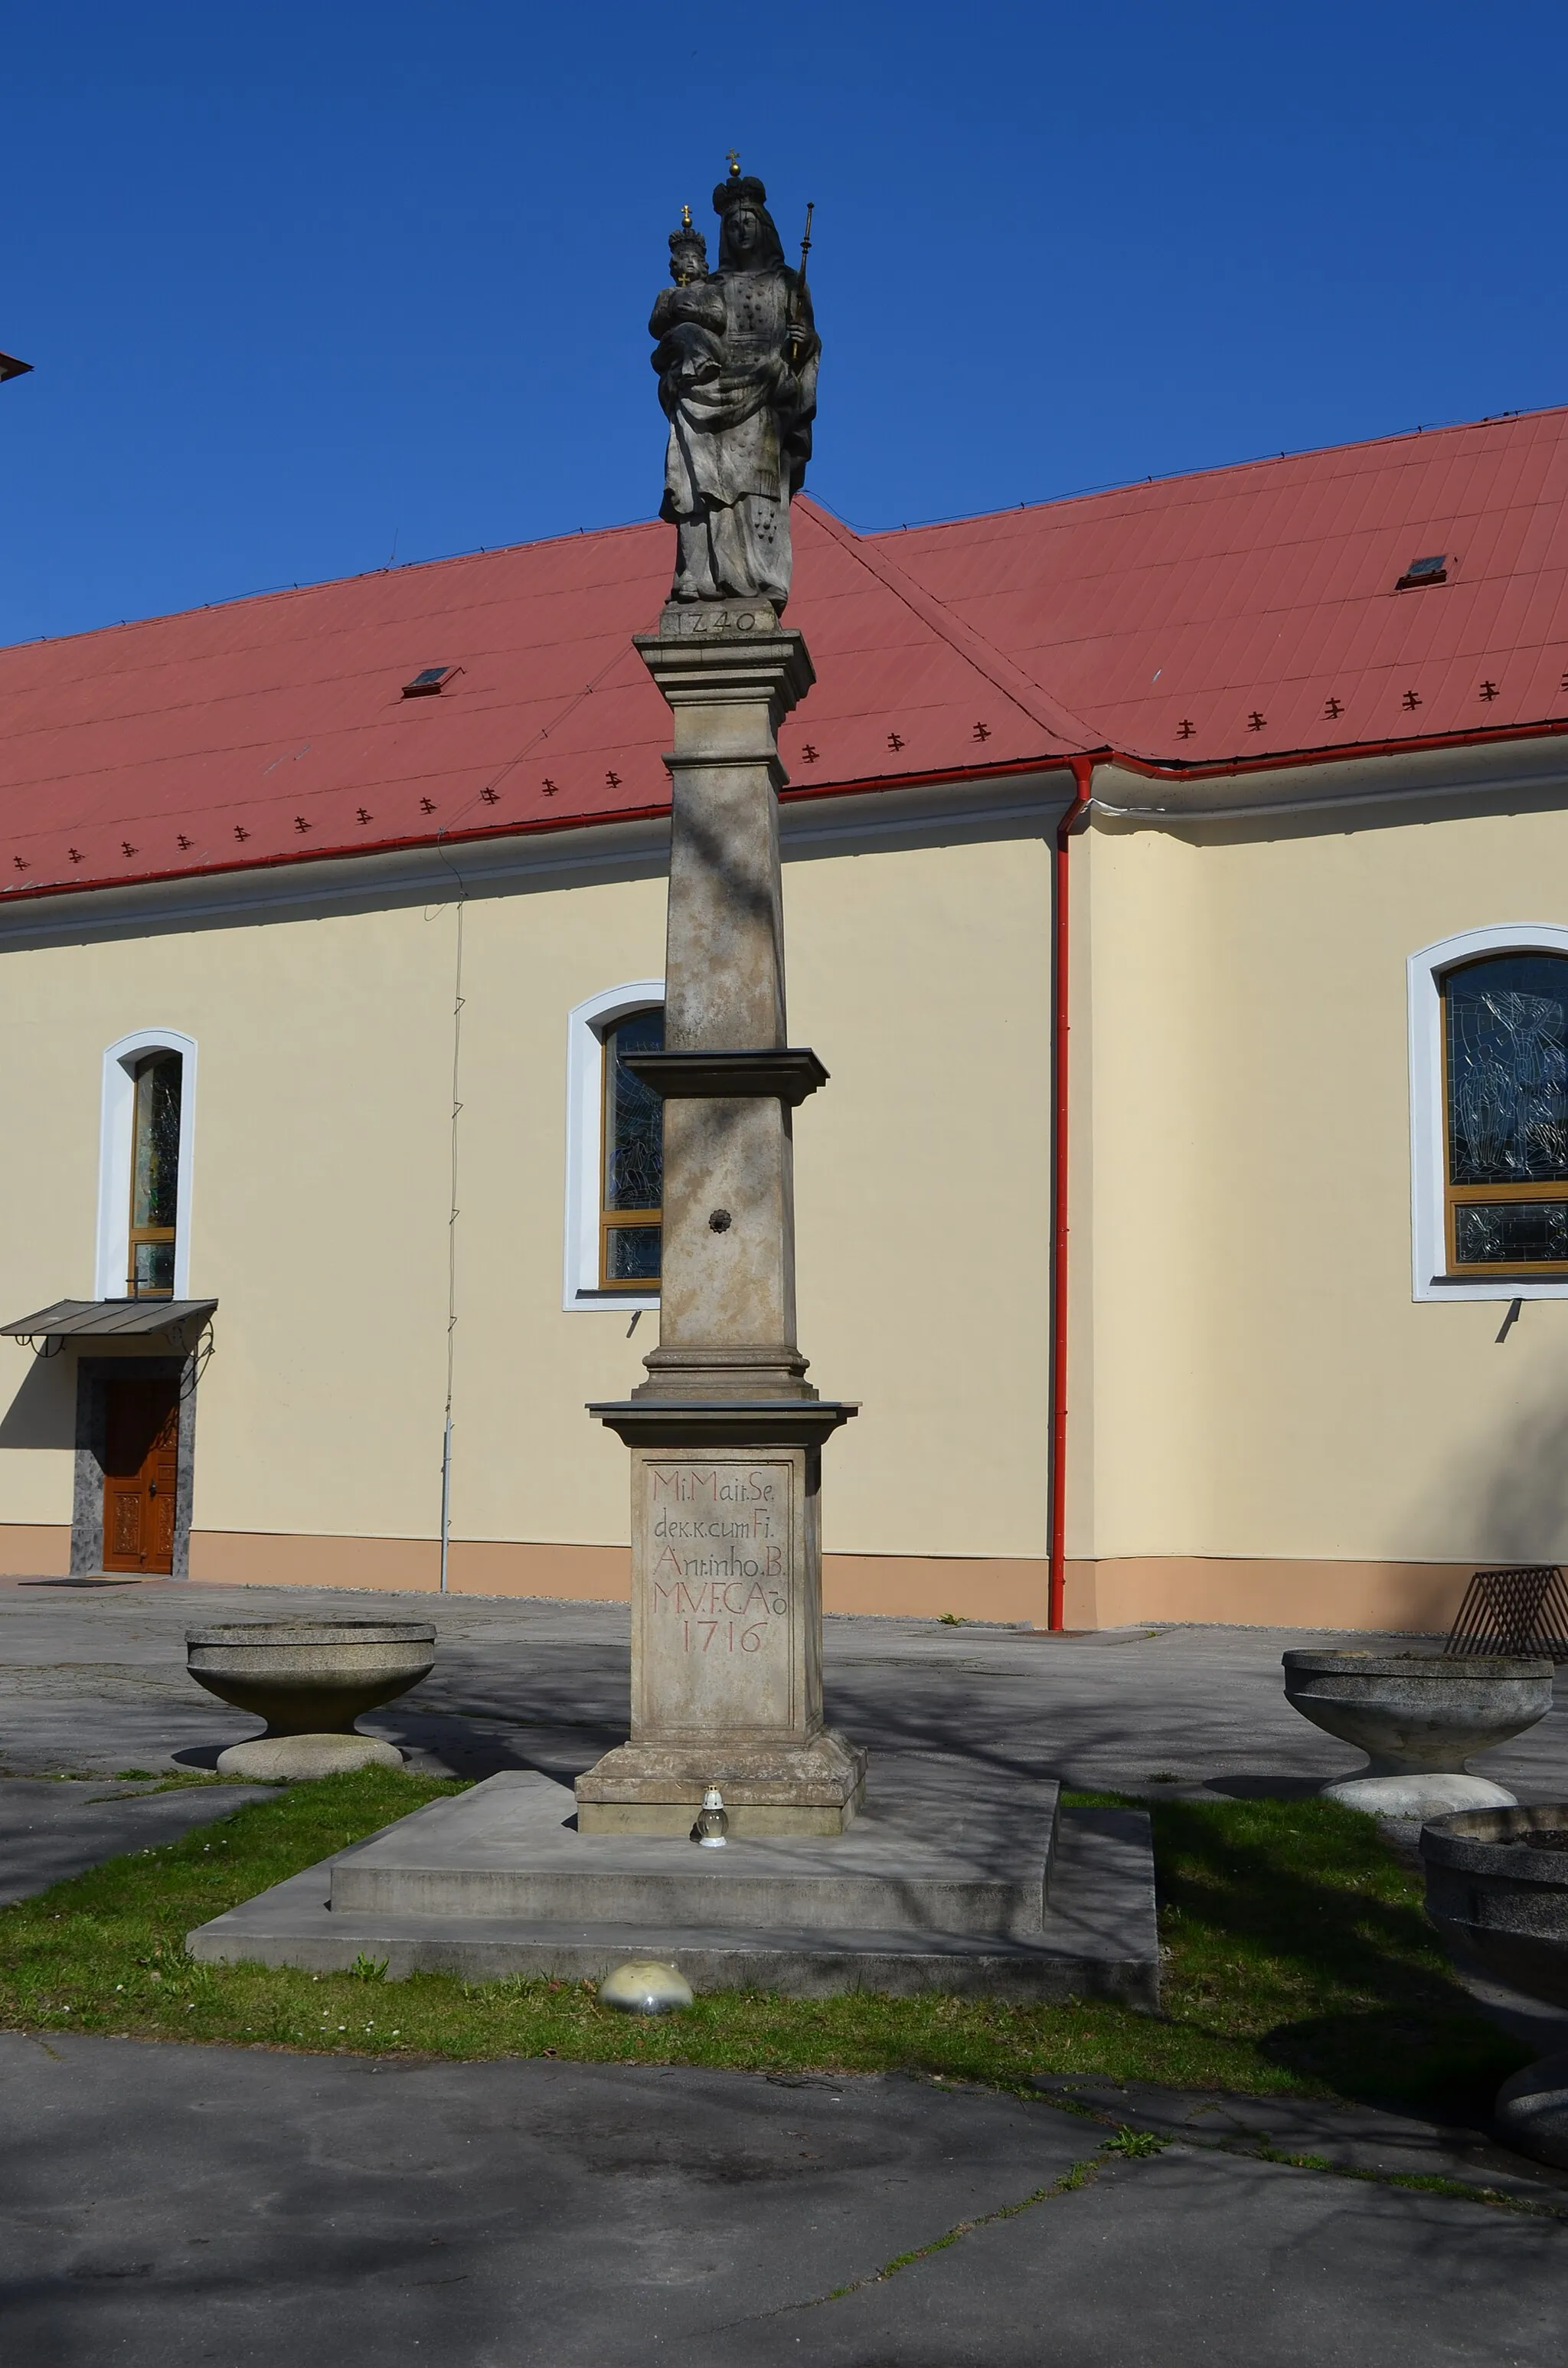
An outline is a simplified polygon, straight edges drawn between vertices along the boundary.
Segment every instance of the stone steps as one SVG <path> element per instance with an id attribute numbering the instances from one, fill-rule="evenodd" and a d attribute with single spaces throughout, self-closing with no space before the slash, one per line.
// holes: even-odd
<path id="1" fill-rule="evenodd" d="M 1026 1782 L 960 1814 L 929 1808 L 898 1784 L 894 1761 L 861 1816 L 842 1836 L 733 1839 L 722 1850 L 695 1848 L 689 1839 L 580 1833 L 572 1793 L 533 1771 L 505 1771 L 460 1796 L 433 1804 L 374 1838 L 333 1868 L 333 1912 L 642 1925 L 854 1930 L 899 1929 L 1028 1941 L 1041 1931 L 1060 1788 L 1051 1782 Z"/>
<path id="2" fill-rule="evenodd" d="M 1065 1810 L 1058 1816 L 1049 1889 L 1038 1930 L 1026 1937 L 928 1928 L 902 1918 L 879 1925 L 687 1922 L 601 1916 L 574 1918 L 437 1913 L 384 1905 L 345 1909 L 342 1880 L 387 1834 L 319 1864 L 190 1933 L 187 1948 L 199 1962 L 294 1964 L 319 1971 L 346 1969 L 361 1956 L 385 1962 L 392 1979 L 424 1970 L 486 1981 L 515 1975 L 597 1981 L 627 1959 L 653 1956 L 676 1964 L 698 1992 L 749 1987 L 788 1996 L 821 1997 L 864 1989 L 899 1996 L 931 1991 L 1042 2001 L 1100 1996 L 1154 2011 L 1159 2004 L 1159 1955 L 1148 1818 L 1137 1811 Z M 406 1837 L 427 1810 L 388 1830 Z M 728 1860 L 729 1850 L 701 1853 L 701 1859 Z M 844 1849 L 849 1836 L 814 1848 Z"/>

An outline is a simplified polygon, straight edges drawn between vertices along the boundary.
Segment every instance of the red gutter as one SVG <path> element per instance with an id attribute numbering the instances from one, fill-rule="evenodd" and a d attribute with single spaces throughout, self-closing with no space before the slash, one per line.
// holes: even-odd
<path id="1" fill-rule="evenodd" d="M 246 859 L 229 859 L 162 870 L 140 869 L 119 877 L 101 875 L 0 884 L 0 908 L 57 895 L 79 895 L 119 887 L 149 886 L 339 861 L 354 861 L 379 855 L 483 844 L 501 839 L 640 822 L 667 820 L 671 810 L 666 797 L 662 803 L 573 814 L 548 814 L 526 819 L 465 826 L 457 823 L 441 830 L 380 838 L 369 844 L 302 848 Z M 836 783 L 794 785 L 780 793 L 780 803 L 827 803 L 839 797 L 1034 775 L 1062 768 L 1064 758 L 1052 756 L 855 779 Z M 465 813 L 477 803 L 477 795 L 465 803 Z"/>
<path id="2" fill-rule="evenodd" d="M 1058 1633 L 1064 1627 L 1068 1333 L 1069 987 L 1070 840 L 1087 822 L 1095 758 L 1085 754 L 1069 759 L 1074 780 L 1074 798 L 1057 825 L 1054 863 L 1052 1063 L 1054 1086 L 1052 1122 L 1052 1227 L 1051 1258 L 1051 1331 L 1049 1385 L 1051 1428 L 1050 1463 L 1050 1551 L 1048 1589 L 1048 1630 Z"/>
<path id="3" fill-rule="evenodd" d="M 1050 753 L 1037 757 L 876 776 L 855 778 L 836 782 L 792 780 L 778 794 L 780 805 L 812 801 L 823 803 L 839 797 L 873 793 L 881 791 L 964 784 L 976 781 L 1026 777 L 1062 769 L 1068 760 L 1061 754 Z"/>
<path id="4" fill-rule="evenodd" d="M 666 817 L 670 807 L 665 803 L 574 814 L 556 814 L 379 839 L 371 844 L 295 850 L 237 861 L 231 860 L 122 874 L 0 884 L 0 908 L 51 896 L 89 894 L 104 888 L 156 884 L 414 850 Z M 1140 756 L 1102 744 L 1093 759 L 1152 780 L 1181 783 L 1352 760 L 1562 736 L 1568 733 L 1568 718 L 1528 724 L 1357 743 L 1192 765 Z M 837 783 L 793 783 L 781 795 L 790 803 L 927 785 L 1014 777 L 1081 766 L 1087 758 L 1050 750 L 1034 758 L 871 777 Z"/>
<path id="5" fill-rule="evenodd" d="M 1568 734 L 1568 718 L 1507 726 L 1346 744 L 1188 765 L 1173 760 L 1146 757 L 1118 750 L 1106 752 L 1104 760 L 1145 778 L 1182 782 L 1404 754 L 1417 754 L 1559 736 Z"/>

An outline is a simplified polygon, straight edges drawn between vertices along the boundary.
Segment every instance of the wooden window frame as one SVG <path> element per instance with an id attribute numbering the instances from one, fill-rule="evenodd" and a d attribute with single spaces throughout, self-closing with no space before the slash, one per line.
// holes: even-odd
<path id="1" fill-rule="evenodd" d="M 1450 1104 L 1449 993 L 1451 983 L 1468 971 L 1510 956 L 1506 951 L 1482 952 L 1445 968 L 1438 977 L 1438 1027 L 1441 1086 L 1440 1111 L 1445 1269 L 1450 1276 L 1471 1281 L 1496 1277 L 1568 1281 L 1568 1261 L 1513 1260 L 1460 1261 L 1457 1247 L 1457 1209 L 1467 1204 L 1568 1202 L 1568 1175 L 1553 1189 L 1552 1181 L 1456 1185 L 1451 1178 L 1453 1138 Z M 1562 961 L 1568 973 L 1568 957 L 1553 948 L 1534 949 L 1525 946 L 1517 951 Z"/>
<path id="2" fill-rule="evenodd" d="M 126 1297 L 140 1300 L 172 1300 L 176 1293 L 173 1281 L 168 1287 L 141 1287 L 137 1278 L 137 1252 L 140 1247 L 168 1246 L 173 1253 L 177 1247 L 180 1180 L 177 1156 L 175 1184 L 176 1222 L 171 1225 L 137 1225 L 135 1219 L 139 1133 L 141 1122 L 141 1079 L 146 1071 L 172 1059 L 179 1063 L 182 1128 L 185 1083 L 185 1055 L 171 1048 L 151 1048 L 138 1059 L 131 1072 L 131 1133 Z"/>
<path id="3" fill-rule="evenodd" d="M 177 1053 L 182 1063 L 181 1102 L 174 1280 L 175 1298 L 189 1296 L 192 1236 L 195 1130 L 199 1049 L 196 1039 L 182 1030 L 160 1023 L 131 1030 L 103 1049 L 100 1087 L 96 1232 L 92 1295 L 100 1302 L 123 1298 L 127 1292 L 134 1118 L 134 1069 L 147 1053 Z"/>
<path id="4" fill-rule="evenodd" d="M 662 1250 L 663 1208 L 611 1211 L 607 1205 L 607 1170 L 610 1144 L 610 1112 L 609 1091 L 613 1037 L 617 1029 L 627 1019 L 640 1016 L 640 1011 L 658 1007 L 645 1006 L 621 1012 L 607 1023 L 600 1033 L 599 1147 L 597 1192 L 598 1207 L 598 1289 L 605 1293 L 657 1295 L 662 1282 Z M 661 1235 L 661 1269 L 659 1277 L 612 1278 L 609 1262 L 610 1234 L 630 1227 L 645 1227 L 657 1223 Z"/>

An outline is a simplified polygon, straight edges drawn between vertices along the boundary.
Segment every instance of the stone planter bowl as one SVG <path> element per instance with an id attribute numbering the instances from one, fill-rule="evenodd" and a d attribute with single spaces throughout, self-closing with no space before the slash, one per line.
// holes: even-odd
<path id="1" fill-rule="evenodd" d="M 1474 1967 L 1506 1986 L 1554 2007 L 1568 2008 L 1568 1802 L 1541 1805 L 1469 1811 L 1432 1821 L 1421 1832 L 1420 1848 L 1426 1869 L 1427 1911 L 1461 1969 Z M 1542 2159 L 1568 2168 L 1568 2055 L 1554 2055 L 1522 2070 L 1503 2086 L 1496 2101 L 1496 2122 L 1508 2142 Z"/>
<path id="2" fill-rule="evenodd" d="M 1420 1848 L 1426 1869 L 1427 1912 L 1452 1951 L 1497 1980 L 1552 2005 L 1568 2009 L 1568 1804 L 1464 1812 L 1428 1823 L 1421 1830 Z"/>
<path id="3" fill-rule="evenodd" d="M 187 1668 L 198 1683 L 226 1702 L 267 1719 L 267 1738 L 351 1735 L 358 1716 L 401 1695 L 421 1680 L 434 1666 L 436 1631 L 430 1623 L 385 1620 L 282 1621 L 219 1623 L 187 1632 Z"/>
<path id="4" fill-rule="evenodd" d="M 1550 1659 L 1448 1658 L 1435 1653 L 1290 1649 L 1282 1656 L 1287 1700 L 1321 1729 L 1367 1752 L 1371 1766 L 1361 1773 L 1374 1777 L 1464 1772 L 1471 1756 L 1495 1748 L 1536 1724 L 1551 1706 L 1554 1669 Z"/>

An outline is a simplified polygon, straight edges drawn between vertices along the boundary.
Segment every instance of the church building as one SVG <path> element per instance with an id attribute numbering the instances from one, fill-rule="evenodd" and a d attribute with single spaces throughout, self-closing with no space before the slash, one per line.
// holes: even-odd
<path id="1" fill-rule="evenodd" d="M 1568 1554 L 1568 412 L 1557 409 L 1222 469 L 906 531 L 857 534 L 807 496 L 794 504 L 791 601 L 817 679 L 778 733 L 791 1043 L 812 1048 L 832 1079 L 793 1119 L 801 1336 L 823 1393 L 861 1407 L 823 1459 L 825 1608 L 1088 1628 L 1180 1620 L 1412 1631 L 1446 1627 L 1474 1567 Z M 0 652 L 0 1052 L 9 1123 L 0 1271 L 0 1566 L 9 1571 L 611 1600 L 629 1592 L 625 1451 L 584 1408 L 628 1394 L 658 1332 L 663 1116 L 622 1055 L 661 1045 L 670 717 L 631 641 L 655 625 L 669 579 L 670 528 L 652 522 L 376 573 Z"/>

